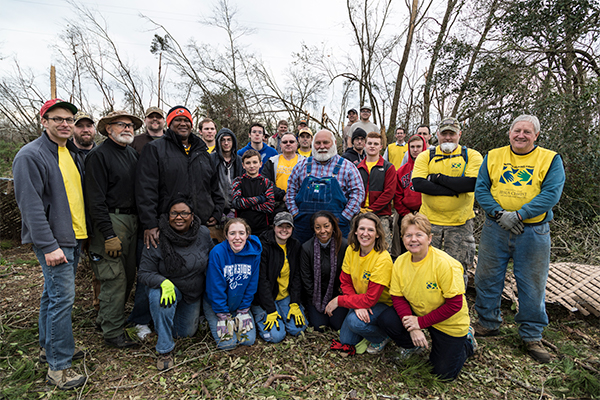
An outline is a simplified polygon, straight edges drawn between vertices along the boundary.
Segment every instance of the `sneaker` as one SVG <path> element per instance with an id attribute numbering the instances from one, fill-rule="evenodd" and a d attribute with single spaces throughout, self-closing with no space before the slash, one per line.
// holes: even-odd
<path id="1" fill-rule="evenodd" d="M 497 336 L 501 333 L 499 329 L 488 329 L 484 327 L 478 322 L 477 322 L 473 325 L 474 333 L 475 331 L 475 336 L 484 337 Z"/>
<path id="2" fill-rule="evenodd" d="M 388 336 L 387 338 L 382 341 L 383 342 L 376 344 L 371 342 L 367 348 L 367 352 L 370 354 L 378 354 L 382 352 L 385 347 L 390 341 L 391 340 Z"/>
<path id="3" fill-rule="evenodd" d="M 173 367 L 174 363 L 174 359 L 171 351 L 170 353 L 160 354 L 158 356 L 157 365 L 157 369 L 160 371 L 168 369 Z"/>
<path id="4" fill-rule="evenodd" d="M 56 371 L 48 370 L 46 378 L 46 383 L 57 387 L 62 390 L 68 390 L 80 387 L 84 385 L 87 379 L 85 376 L 75 373 L 72 369 L 68 368 L 68 369 Z"/>
<path id="5" fill-rule="evenodd" d="M 152 332 L 148 325 L 138 324 L 136 325 L 135 326 L 137 335 L 140 340 L 144 341 L 147 337 Z"/>
<path id="6" fill-rule="evenodd" d="M 473 352 L 475 352 L 477 350 L 478 346 L 477 342 L 475 338 L 475 331 L 473 327 L 469 326 L 468 332 L 467 335 L 467 339 L 471 344 L 473 348 Z"/>
<path id="7" fill-rule="evenodd" d="M 105 343 L 114 347 L 121 348 L 126 348 L 139 346 L 139 343 L 135 341 L 129 339 L 124 332 L 122 334 L 114 338 L 109 338 L 111 339 L 106 338 L 104 339 Z"/>
<path id="8" fill-rule="evenodd" d="M 85 352 L 82 350 L 76 347 L 74 350 L 74 354 L 73 355 L 72 360 L 77 360 L 81 359 L 85 356 Z M 42 348 L 41 347 L 39 357 L 39 361 L 42 363 L 47 363 L 46 349 Z"/>
<path id="9" fill-rule="evenodd" d="M 548 363 L 551 361 L 551 357 L 548 351 L 544 347 L 541 341 L 530 341 L 525 343 L 526 347 L 529 354 L 537 361 L 541 363 Z"/>
<path id="10" fill-rule="evenodd" d="M 419 355 L 423 352 L 423 348 L 419 346 L 414 346 L 416 347 L 405 349 L 406 348 L 401 348 L 398 358 L 401 360 L 406 360 L 414 355 Z"/>

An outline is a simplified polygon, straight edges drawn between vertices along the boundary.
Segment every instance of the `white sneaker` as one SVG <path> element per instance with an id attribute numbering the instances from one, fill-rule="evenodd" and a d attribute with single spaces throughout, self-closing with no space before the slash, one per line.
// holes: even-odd
<path id="1" fill-rule="evenodd" d="M 385 347 L 391 340 L 388 336 L 387 338 L 382 341 L 383 342 L 376 344 L 372 343 L 371 342 L 367 348 L 367 352 L 370 354 L 378 354 L 382 352 Z"/>
<path id="2" fill-rule="evenodd" d="M 152 332 L 148 325 L 137 324 L 135 327 L 136 329 L 136 333 L 138 337 L 142 341 L 146 339 L 148 335 Z"/>

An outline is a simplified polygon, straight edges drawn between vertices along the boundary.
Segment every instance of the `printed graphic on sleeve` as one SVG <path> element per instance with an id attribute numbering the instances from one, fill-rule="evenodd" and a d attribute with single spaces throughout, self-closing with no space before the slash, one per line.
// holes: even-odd
<path id="1" fill-rule="evenodd" d="M 511 184 L 514 186 L 530 186 L 532 185 L 534 169 L 533 167 L 514 167 L 510 165 L 504 165 L 502 173 L 499 180 L 499 183 L 506 184 Z"/>

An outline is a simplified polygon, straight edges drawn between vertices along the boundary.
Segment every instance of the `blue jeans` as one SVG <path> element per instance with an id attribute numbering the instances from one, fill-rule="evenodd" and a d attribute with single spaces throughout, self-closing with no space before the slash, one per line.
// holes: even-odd
<path id="1" fill-rule="evenodd" d="M 348 309 L 343 307 L 339 307 L 333 312 L 331 317 L 324 313 L 319 312 L 313 304 L 307 304 L 305 311 L 310 326 L 314 327 L 314 330 L 318 332 L 323 332 L 322 327 L 327 326 L 336 331 L 340 330 L 344 320 L 348 312 Z"/>
<path id="2" fill-rule="evenodd" d="M 33 249 L 42 268 L 44 279 L 44 289 L 41 297 L 39 317 L 39 346 L 45 349 L 49 367 L 53 371 L 63 370 L 71 367 L 71 363 L 74 352 L 75 346 L 72 328 L 72 309 L 75 297 L 75 277 L 80 255 L 81 242 L 79 239 L 76 247 L 65 247 L 61 248 L 68 262 L 51 267 L 46 264 L 44 253 L 34 245 Z"/>
<path id="3" fill-rule="evenodd" d="M 183 300 L 183 296 L 179 289 L 175 286 L 176 299 L 175 303 L 170 307 L 160 307 L 161 289 L 148 288 L 148 294 L 150 309 L 158 337 L 156 349 L 159 354 L 164 354 L 173 350 L 175 346 L 174 338 L 183 337 L 191 337 L 196 333 L 198 326 L 201 303 L 201 299 L 195 302 L 190 304 Z"/>
<path id="4" fill-rule="evenodd" d="M 366 323 L 362 321 L 357 317 L 354 309 L 350 309 L 342 325 L 340 332 L 340 341 L 342 344 L 357 345 L 363 338 L 372 343 L 378 344 L 385 340 L 387 336 L 385 332 L 381 329 L 379 327 L 377 323 L 379 317 L 389 306 L 383 303 L 377 303 L 375 306 L 371 307 L 373 314 L 369 314 L 370 322 Z"/>
<path id="5" fill-rule="evenodd" d="M 549 271 L 550 251 L 550 231 L 548 223 L 530 226 L 525 225 L 524 232 L 519 236 L 503 229 L 494 221 L 488 218 L 484 224 L 480 240 L 478 264 L 475 276 L 476 297 L 475 308 L 479 316 L 479 322 L 486 329 L 498 329 L 502 322 L 500 307 L 505 275 L 509 259 L 513 259 L 513 268 L 518 290 L 519 310 L 515 317 L 515 321 L 519 326 L 519 334 L 524 341 L 538 341 L 542 339 L 543 328 L 549 323 L 545 308 L 545 289 Z"/>
<path id="6" fill-rule="evenodd" d="M 142 283 L 137 278 L 134 300 L 134 306 L 127 320 L 127 323 L 139 324 L 144 325 L 149 325 L 152 321 L 149 307 L 148 296 L 148 287 Z M 136 259 L 138 271 L 142 253 L 145 246 L 142 238 L 138 238 L 136 250 Z"/>
<path id="7" fill-rule="evenodd" d="M 292 316 L 288 322 L 287 317 L 289 311 L 290 299 L 289 295 L 285 298 L 275 302 L 276 310 L 282 318 L 279 322 L 279 328 L 275 324 L 271 330 L 266 330 L 264 324 L 267 318 L 267 312 L 260 306 L 252 306 L 252 312 L 255 317 L 260 337 L 267 342 L 274 343 L 279 343 L 285 338 L 286 332 L 293 336 L 297 336 L 306 329 L 307 325 L 297 327 Z M 302 313 L 306 319 L 304 309 L 302 305 L 298 304 Z"/>
<path id="8" fill-rule="evenodd" d="M 473 355 L 474 350 L 472 344 L 467 340 L 466 336 L 458 337 L 451 336 L 433 327 L 428 328 L 432 341 L 432 346 L 429 361 L 433 368 L 433 373 L 439 376 L 443 379 L 455 379 L 460 372 L 467 358 Z M 378 321 L 379 325 L 394 342 L 399 346 L 406 349 L 410 349 L 415 347 L 413 343 L 409 332 L 405 329 L 399 316 L 394 308 L 391 307 L 382 313 Z"/>
<path id="9" fill-rule="evenodd" d="M 212 335 L 216 342 L 219 349 L 226 350 L 233 350 L 238 344 L 241 345 L 250 346 L 254 344 L 256 339 L 256 323 L 252 314 L 249 310 L 249 314 L 252 318 L 254 328 L 241 337 L 238 337 L 235 331 L 232 338 L 228 340 L 221 340 L 217 333 L 217 327 L 218 319 L 209 302 L 204 297 L 203 306 L 204 314 L 209 326 Z M 232 317 L 236 317 L 237 312 L 232 313 Z"/>

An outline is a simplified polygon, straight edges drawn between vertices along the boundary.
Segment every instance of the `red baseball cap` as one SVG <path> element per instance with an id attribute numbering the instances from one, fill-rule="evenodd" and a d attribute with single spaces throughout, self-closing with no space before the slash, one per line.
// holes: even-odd
<path id="1" fill-rule="evenodd" d="M 43 105 L 40 110 L 40 116 L 43 117 L 46 113 L 55 108 L 64 108 L 69 110 L 75 115 L 78 110 L 76 106 L 70 103 L 57 98 L 58 99 L 47 100 Z"/>

